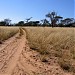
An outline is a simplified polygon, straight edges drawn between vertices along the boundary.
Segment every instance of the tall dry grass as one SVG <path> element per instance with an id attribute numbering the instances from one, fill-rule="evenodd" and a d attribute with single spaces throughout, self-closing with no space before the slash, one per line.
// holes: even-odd
<path id="1" fill-rule="evenodd" d="M 57 62 L 60 64 L 61 68 L 69 71 L 75 72 L 75 28 L 54 28 L 40 27 L 30 27 L 32 28 L 27 27 L 26 28 L 22 28 L 25 30 L 27 34 L 27 38 L 29 42 L 30 48 L 31 48 L 38 51 L 39 52 L 44 55 L 48 55 L 49 57 L 52 56 L 57 57 L 59 61 Z"/>
<path id="2" fill-rule="evenodd" d="M 14 27 L 0 27 L 0 41 L 6 40 L 7 39 L 11 37 L 19 31 L 19 28 L 17 27 L 18 28 Z"/>

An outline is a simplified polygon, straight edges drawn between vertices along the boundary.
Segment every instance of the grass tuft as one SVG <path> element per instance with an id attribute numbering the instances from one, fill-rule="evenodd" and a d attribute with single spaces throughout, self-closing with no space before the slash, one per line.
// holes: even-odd
<path id="1" fill-rule="evenodd" d="M 11 37 L 17 33 L 19 29 L 15 27 L 0 27 L 0 41 L 2 41 L 6 40 Z"/>

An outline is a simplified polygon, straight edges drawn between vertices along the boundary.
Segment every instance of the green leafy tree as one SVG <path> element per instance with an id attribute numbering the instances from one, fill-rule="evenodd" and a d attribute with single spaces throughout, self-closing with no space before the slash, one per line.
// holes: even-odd
<path id="1" fill-rule="evenodd" d="M 2 21 L 0 22 L 0 26 L 5 26 L 6 24 L 6 22 Z"/>
<path id="2" fill-rule="evenodd" d="M 24 21 L 19 21 L 18 24 L 19 26 L 23 26 L 24 25 Z"/>

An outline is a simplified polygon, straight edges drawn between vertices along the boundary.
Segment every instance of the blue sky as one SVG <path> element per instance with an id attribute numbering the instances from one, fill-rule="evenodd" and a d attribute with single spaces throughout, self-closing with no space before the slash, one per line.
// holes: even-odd
<path id="1" fill-rule="evenodd" d="M 57 15 L 63 16 L 65 18 L 70 17 L 71 19 L 71 17 L 75 18 L 74 12 L 75 12 L 74 8 L 75 6 L 74 7 L 75 0 L 0 0 L 0 20 L 2 20 L 6 18 L 8 18 L 12 20 L 12 22 L 17 22 L 21 20 L 25 20 L 26 18 L 33 17 L 32 20 L 40 20 L 45 18 L 45 16 L 48 12 L 55 11 L 59 14 Z"/>

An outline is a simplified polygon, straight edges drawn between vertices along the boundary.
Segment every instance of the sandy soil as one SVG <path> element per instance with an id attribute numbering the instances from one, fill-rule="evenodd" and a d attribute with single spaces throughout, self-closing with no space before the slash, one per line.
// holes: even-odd
<path id="1" fill-rule="evenodd" d="M 44 63 L 46 62 L 42 62 L 40 58 L 41 58 L 41 55 L 37 52 L 33 50 L 30 49 L 28 43 L 28 42 L 25 37 L 27 36 L 25 35 L 23 35 L 19 37 L 19 34 L 17 34 L 11 38 L 7 40 L 2 44 L 0 44 L 0 75 L 72 75 L 71 73 L 65 72 L 61 69 L 57 62 L 57 58 L 52 57 L 48 58 L 48 62 Z"/>

